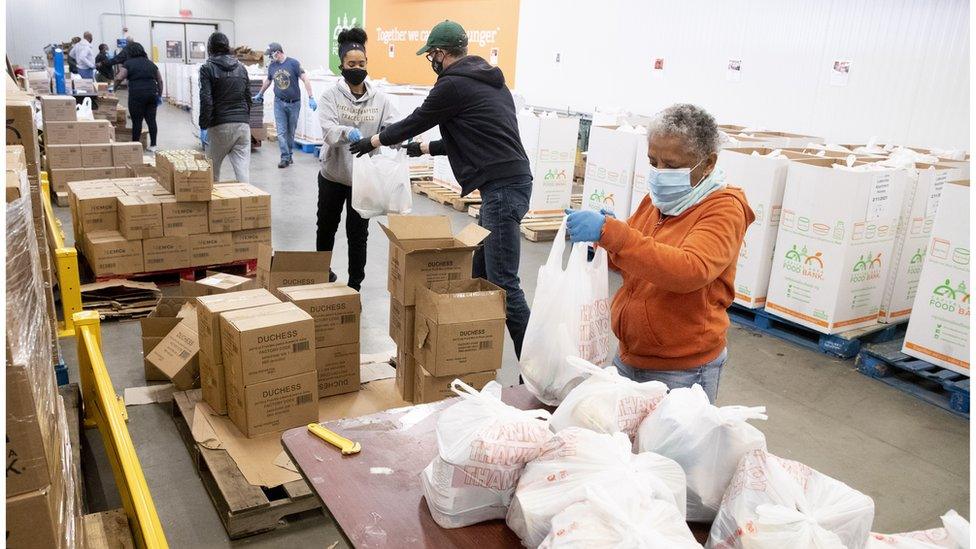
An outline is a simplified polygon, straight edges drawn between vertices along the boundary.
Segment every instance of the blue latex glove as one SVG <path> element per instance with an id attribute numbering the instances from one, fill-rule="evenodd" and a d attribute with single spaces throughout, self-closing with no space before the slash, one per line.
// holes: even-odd
<path id="1" fill-rule="evenodd" d="M 350 142 L 355 142 L 361 140 L 363 137 L 359 129 L 354 127 L 347 135 L 347 140 Z"/>
<path id="2" fill-rule="evenodd" d="M 310 108 L 313 112 L 317 110 L 317 104 L 314 98 L 310 97 L 309 96 L 308 104 Z"/>
<path id="3" fill-rule="evenodd" d="M 254 103 L 259 103 L 263 102 L 263 96 L 259 93 L 255 95 L 252 99 Z"/>
<path id="4" fill-rule="evenodd" d="M 602 214 L 613 218 L 616 219 L 616 218 L 615 214 L 611 211 L 605 209 L 601 209 L 600 212 Z"/>
<path id="5" fill-rule="evenodd" d="M 577 211 L 567 209 L 567 228 L 572 242 L 599 242 L 606 217 L 601 213 L 589 210 Z"/>
<path id="6" fill-rule="evenodd" d="M 208 142 L 208 130 L 206 129 L 201 129 L 200 132 L 200 138 L 202 143 L 205 144 Z"/>

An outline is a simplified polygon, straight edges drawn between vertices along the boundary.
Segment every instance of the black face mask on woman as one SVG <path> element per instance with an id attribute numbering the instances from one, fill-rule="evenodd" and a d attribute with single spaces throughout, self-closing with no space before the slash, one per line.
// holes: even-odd
<path id="1" fill-rule="evenodd" d="M 341 71 L 343 78 L 351 85 L 359 85 L 364 81 L 367 75 L 366 69 L 356 68 L 349 69 L 344 67 Z"/>

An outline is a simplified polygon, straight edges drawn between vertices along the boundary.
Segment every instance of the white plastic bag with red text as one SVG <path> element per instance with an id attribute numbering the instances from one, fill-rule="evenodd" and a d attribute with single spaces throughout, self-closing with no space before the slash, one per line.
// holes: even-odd
<path id="1" fill-rule="evenodd" d="M 540 401 L 553 406 L 558 405 L 572 389 L 589 375 L 566 362 L 566 357 L 577 357 L 601 366 L 607 362 L 610 348 L 610 305 L 608 283 L 608 264 L 606 251 L 598 247 L 592 261 L 587 261 L 588 247 L 586 243 L 573 244 L 567 266 L 563 269 L 563 259 L 566 243 L 566 225 L 564 220 L 555 238 L 547 261 L 539 270 L 535 294 L 521 352 L 520 369 L 526 386 Z"/>
<path id="2" fill-rule="evenodd" d="M 945 527 L 890 535 L 871 533 L 866 549 L 970 549 L 970 524 L 954 510 L 951 510 L 941 517 Z"/>
<path id="3" fill-rule="evenodd" d="M 352 188 L 351 205 L 364 219 L 389 214 L 409 214 L 412 208 L 412 198 L 410 186 L 409 164 L 404 150 L 396 152 L 382 147 L 376 154 L 353 158 Z"/>

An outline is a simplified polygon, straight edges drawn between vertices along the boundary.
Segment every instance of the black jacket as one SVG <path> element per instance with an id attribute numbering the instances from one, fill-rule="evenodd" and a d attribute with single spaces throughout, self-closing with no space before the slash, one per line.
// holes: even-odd
<path id="1" fill-rule="evenodd" d="M 199 125 L 202 130 L 218 125 L 229 123 L 248 123 L 251 106 L 250 81 L 246 68 L 232 55 L 217 55 L 209 58 L 200 69 L 200 106 Z"/>
<path id="2" fill-rule="evenodd" d="M 529 162 L 520 139 L 512 93 L 505 87 L 505 79 L 501 70 L 488 64 L 482 57 L 466 56 L 443 70 L 423 104 L 403 120 L 388 127 L 379 135 L 382 144 L 397 144 L 439 124 L 443 140 L 430 143 L 431 154 L 446 154 L 465 195 L 493 181 L 521 176 L 531 177 Z"/>
<path id="3" fill-rule="evenodd" d="M 99 52 L 95 58 L 97 72 L 108 80 L 112 80 L 114 77 L 114 70 L 109 63 L 107 52 Z"/>

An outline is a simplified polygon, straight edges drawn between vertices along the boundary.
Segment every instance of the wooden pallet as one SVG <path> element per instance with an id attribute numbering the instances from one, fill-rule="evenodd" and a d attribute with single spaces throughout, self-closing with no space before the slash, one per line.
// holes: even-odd
<path id="1" fill-rule="evenodd" d="M 554 240 L 557 233 L 562 224 L 564 217 L 563 215 L 551 215 L 547 216 L 530 217 L 522 220 L 520 229 L 524 237 L 528 240 L 534 242 L 544 242 Z"/>
<path id="2" fill-rule="evenodd" d="M 131 549 L 135 547 L 127 517 L 122 509 L 115 509 L 109 511 L 87 514 L 82 517 L 82 524 L 85 542 L 84 547 L 92 549 Z"/>
<path id="3" fill-rule="evenodd" d="M 192 431 L 193 415 L 196 404 L 201 400 L 201 390 L 193 390 L 174 393 L 173 408 L 174 420 L 199 475 L 214 505 L 230 539 L 238 539 L 279 528 L 286 518 L 295 518 L 321 512 L 320 504 L 303 479 L 299 479 L 273 488 L 265 488 L 249 484 L 234 461 L 224 449 L 213 450 L 202 447 L 193 438 Z"/>
<path id="4" fill-rule="evenodd" d="M 434 182 L 420 182 L 412 185 L 413 192 L 420 195 L 425 196 L 438 203 L 445 205 L 450 206 L 457 211 L 466 212 L 471 205 L 480 205 L 482 201 L 479 193 L 475 192 L 463 197 L 456 191 Z"/>
<path id="5" fill-rule="evenodd" d="M 249 276 L 256 273 L 256 265 L 257 259 L 233 262 L 224 264 L 183 268 L 167 270 L 136 273 L 121 275 L 109 275 L 95 276 L 83 255 L 79 255 L 79 263 L 86 278 L 99 282 L 115 279 L 123 279 L 155 282 L 161 286 L 178 284 L 180 279 L 194 281 L 204 277 L 207 271 L 214 271 L 242 276 Z"/>

